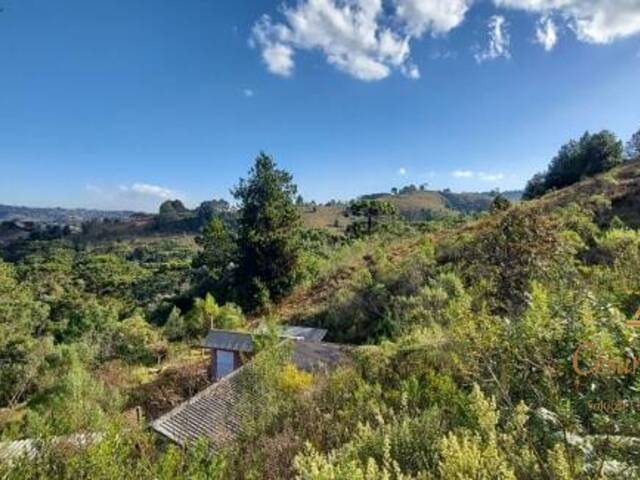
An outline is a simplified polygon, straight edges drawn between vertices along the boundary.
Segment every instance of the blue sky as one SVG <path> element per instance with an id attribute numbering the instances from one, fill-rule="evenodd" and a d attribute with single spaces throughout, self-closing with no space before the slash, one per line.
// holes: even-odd
<path id="1" fill-rule="evenodd" d="M 270 1 L 166 0 L 0 0 L 0 137 L 0 203 L 46 206 L 153 209 L 165 198 L 178 196 L 191 206 L 214 197 L 229 197 L 229 189 L 245 174 L 260 149 L 272 154 L 281 165 L 292 172 L 304 197 L 322 201 L 426 182 L 434 189 L 479 190 L 521 188 L 532 174 L 543 169 L 562 143 L 586 130 L 610 129 L 626 140 L 640 125 L 640 6 L 626 0 L 299 0 Z"/>

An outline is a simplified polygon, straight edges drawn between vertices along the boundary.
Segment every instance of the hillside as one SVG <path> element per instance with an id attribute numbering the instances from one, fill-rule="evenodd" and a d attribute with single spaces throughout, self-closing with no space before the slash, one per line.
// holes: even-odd
<path id="1" fill-rule="evenodd" d="M 360 245 L 359 249 L 350 248 L 346 254 L 313 284 L 299 288 L 295 293 L 279 306 L 278 313 L 286 323 L 307 322 L 327 314 L 335 297 L 342 290 L 350 286 L 366 266 L 375 252 L 384 249 L 387 260 L 398 266 L 411 261 L 413 257 L 419 254 L 424 245 L 425 237 L 420 235 L 412 238 L 387 239 Z M 594 218 L 601 223 L 608 223 L 617 216 L 630 228 L 640 228 L 640 161 L 634 161 L 605 173 L 545 195 L 541 198 L 523 203 L 522 208 L 533 211 L 539 210 L 552 214 L 575 203 L 594 213 Z M 480 234 L 495 225 L 496 217 L 483 217 L 479 219 L 466 222 L 459 227 L 438 232 L 435 237 L 446 243 L 460 237 Z M 397 205 L 415 209 L 417 205 L 436 205 L 438 196 L 430 194 L 438 192 L 422 192 L 415 194 L 395 196 L 378 194 L 375 198 L 383 198 L 392 201 Z M 520 192 L 504 195 L 513 200 L 519 200 Z M 470 194 L 474 198 L 490 194 Z M 453 211 L 445 209 L 441 210 L 451 215 Z"/>
<path id="2" fill-rule="evenodd" d="M 585 180 L 560 190 L 548 193 L 536 202 L 543 208 L 550 210 L 567 205 L 574 202 L 596 209 L 600 208 L 604 213 L 603 221 L 607 221 L 616 216 L 629 226 L 635 228 L 640 227 L 640 159 L 616 168 L 610 171 Z"/>
<path id="3" fill-rule="evenodd" d="M 14 242 L 31 238 L 49 239 L 60 238 L 69 234 L 63 232 L 62 227 L 69 226 L 76 238 L 90 241 L 112 239 L 128 239 L 151 236 L 184 234 L 192 236 L 196 235 L 213 215 L 221 215 L 229 222 L 234 223 L 235 209 L 224 200 L 206 201 L 193 210 L 185 208 L 178 200 L 164 202 L 158 214 L 148 214 L 129 211 L 107 211 L 87 209 L 40 208 L 0 205 L 0 224 L 4 223 L 0 229 L 0 245 L 6 246 Z M 486 211 L 490 208 L 495 192 L 478 192 L 455 193 L 448 190 L 432 191 L 406 187 L 398 194 L 368 194 L 361 197 L 388 201 L 396 206 L 402 218 L 413 223 Z M 354 220 L 347 212 L 346 204 L 337 203 L 324 205 L 307 204 L 299 206 L 304 227 L 325 230 L 340 236 Z M 502 194 L 513 201 L 519 201 L 521 192 L 513 191 Z"/>
<path id="4" fill-rule="evenodd" d="M 477 213 L 489 210 L 495 194 L 491 192 L 469 192 L 455 193 L 448 190 L 440 191 L 421 190 L 416 189 L 411 191 L 396 194 L 382 193 L 361 195 L 361 199 L 375 199 L 387 201 L 396 206 L 401 217 L 408 221 L 426 221 L 465 214 Z M 303 221 L 308 228 L 322 228 L 337 232 L 349 225 L 352 221 L 349 216 L 344 214 L 347 207 L 341 206 L 322 205 L 312 206 L 309 205 L 302 207 Z M 521 191 L 509 191 L 501 194 L 513 202 L 519 201 L 522 193 Z"/>
<path id="5" fill-rule="evenodd" d="M 14 221 L 40 223 L 63 225 L 80 225 L 84 222 L 93 220 L 106 218 L 112 220 L 126 220 L 137 213 L 132 211 L 107 211 L 91 209 L 38 208 L 18 206 L 0 205 L 0 222 L 7 221 Z"/>
<path id="6" fill-rule="evenodd" d="M 635 452 L 640 438 L 637 413 L 631 408 L 606 416 L 592 407 L 599 402 L 635 402 L 634 377 L 616 377 L 605 371 L 590 375 L 585 386 L 570 361 L 578 345 L 597 345 L 599 358 L 621 359 L 640 348 L 637 336 L 625 325 L 640 303 L 640 234 L 635 230 L 640 189 L 640 163 L 635 162 L 530 201 L 475 215 L 435 220 L 420 228 L 405 228 L 352 238 L 310 232 L 301 248 L 295 272 L 295 288 L 261 309 L 251 309 L 237 292 L 244 284 L 233 280 L 235 256 L 218 270 L 223 236 L 206 248 L 183 236 L 77 243 L 39 241 L 15 263 L 0 262 L 0 307 L 0 350 L 6 358 L 20 358 L 0 371 L 0 429 L 7 440 L 40 436 L 43 424 L 54 437 L 79 432 L 102 432 L 108 441 L 86 451 L 60 453 L 51 444 L 52 454 L 13 469 L 8 479 L 34 478 L 34 472 L 65 472 L 64 478 L 92 477 L 109 478 L 191 478 L 204 471 L 202 478 L 367 478 L 363 472 L 383 472 L 369 478 L 472 478 L 479 472 L 487 479 L 496 471 L 507 472 L 500 478 L 542 480 L 553 478 L 637 478 L 640 468 Z M 251 380 L 249 391 L 235 391 L 227 413 L 246 420 L 246 435 L 234 436 L 234 448 L 209 455 L 207 448 L 161 449 L 149 428 L 162 415 L 206 398 L 225 403 L 208 377 L 206 358 L 193 347 L 213 328 L 246 336 L 273 331 L 281 324 L 326 329 L 326 344 L 349 351 L 350 360 L 334 371 L 307 372 L 266 339 L 263 351 L 246 363 L 249 377 L 231 377 Z M 347 221 L 340 206 L 302 206 L 303 214 L 319 228 L 332 228 L 332 220 Z M 415 192 L 385 197 L 409 209 L 450 198 Z M 196 220 L 192 211 L 165 208 L 162 216 L 166 227 Z M 235 406 L 247 397 L 251 407 L 241 412 Z M 606 476 L 567 473 L 605 471 Z M 223 431 L 215 440 L 231 441 Z M 473 205 L 478 196 L 463 199 Z"/>

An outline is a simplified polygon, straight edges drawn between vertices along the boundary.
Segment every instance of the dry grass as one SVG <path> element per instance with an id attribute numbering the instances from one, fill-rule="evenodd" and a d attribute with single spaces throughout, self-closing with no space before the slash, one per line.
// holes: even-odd
<path id="1" fill-rule="evenodd" d="M 575 202 L 586 206 L 595 195 L 602 196 L 611 201 L 612 209 L 611 215 L 617 215 L 630 226 L 636 228 L 640 227 L 640 161 L 634 161 L 607 172 L 585 180 L 560 190 L 550 193 L 535 201 L 536 205 L 547 211 Z"/>
<path id="2" fill-rule="evenodd" d="M 396 206 L 401 216 L 410 220 L 423 219 L 427 211 L 440 217 L 456 213 L 447 207 L 446 199 L 436 191 L 420 191 L 409 194 L 383 196 L 379 198 L 391 203 Z M 343 215 L 346 208 L 337 206 L 310 206 L 306 205 L 300 208 L 304 225 L 308 228 L 324 229 L 334 233 L 343 233 L 345 228 L 353 222 L 353 217 Z"/>
<path id="3" fill-rule="evenodd" d="M 447 203 L 445 198 L 437 192 L 431 191 L 420 191 L 410 194 L 404 194 L 395 196 L 391 196 L 385 199 L 395 205 L 403 216 L 410 217 L 417 215 L 425 211 L 430 211 L 439 214 L 450 214 L 454 212 L 447 207 Z"/>
<path id="4" fill-rule="evenodd" d="M 333 233 L 342 234 L 345 228 L 353 222 L 352 217 L 344 217 L 344 208 L 336 206 L 304 206 L 300 208 L 304 226 L 308 228 L 319 229 L 324 229 Z"/>

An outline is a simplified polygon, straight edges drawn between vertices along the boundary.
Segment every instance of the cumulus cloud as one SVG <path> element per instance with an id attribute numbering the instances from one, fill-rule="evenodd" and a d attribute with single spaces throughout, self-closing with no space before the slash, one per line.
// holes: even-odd
<path id="1" fill-rule="evenodd" d="M 295 55 L 300 51 L 319 51 L 329 64 L 357 79 L 368 81 L 382 80 L 396 70 L 410 79 L 420 78 L 420 70 L 410 57 L 412 42 L 427 35 L 435 37 L 445 34 L 460 26 L 475 0 L 286 0 L 276 20 L 266 13 L 253 25 L 250 44 L 259 49 L 264 63 L 271 73 L 286 77 L 291 76 L 295 69 Z M 608 43 L 640 32 L 640 0 L 493 0 L 494 6 L 531 12 L 539 16 L 535 31 L 537 40 L 548 52 L 557 44 L 559 27 L 567 25 L 581 42 Z M 489 44 L 474 56 L 479 63 L 501 57 L 510 58 L 509 43 L 505 17 L 493 14 L 489 21 Z"/>
<path id="2" fill-rule="evenodd" d="M 252 89 L 248 89 L 248 88 L 243 90 L 243 95 L 248 98 L 253 97 L 255 93 Z"/>
<path id="3" fill-rule="evenodd" d="M 301 0 L 295 7 L 283 7 L 284 21 L 275 23 L 269 15 L 264 15 L 253 27 L 251 45 L 261 48 L 262 58 L 270 72 L 284 76 L 292 75 L 294 67 L 294 54 L 296 50 L 320 50 L 329 64 L 358 79 L 368 81 L 379 80 L 387 77 L 394 69 L 411 79 L 421 78 L 419 69 L 410 59 L 410 41 L 414 38 L 419 38 L 428 32 L 435 36 L 443 34 L 460 25 L 472 0 L 393 0 L 386 9 L 383 5 L 383 0 Z"/>
<path id="4" fill-rule="evenodd" d="M 555 24 L 551 18 L 547 17 L 542 17 L 538 22 L 536 28 L 536 42 L 543 46 L 546 51 L 551 51 L 554 47 L 557 42 L 557 29 Z"/>
<path id="5" fill-rule="evenodd" d="M 471 3 L 471 0 L 396 0 L 397 16 L 405 23 L 407 31 L 414 37 L 421 37 L 425 32 L 429 32 L 433 35 L 443 34 L 448 32 L 462 23 Z"/>
<path id="6" fill-rule="evenodd" d="M 494 60 L 501 57 L 510 58 L 510 53 L 509 49 L 510 39 L 508 32 L 506 30 L 506 18 L 500 15 L 494 15 L 488 20 L 489 40 L 487 47 L 483 50 L 475 54 L 475 58 L 478 63 L 481 63 L 490 60 Z"/>
<path id="7" fill-rule="evenodd" d="M 406 168 L 402 167 L 400 168 L 399 168 L 397 173 L 401 176 L 405 176 L 407 173 L 407 172 Z"/>
<path id="8" fill-rule="evenodd" d="M 268 68 L 272 73 L 288 76 L 292 73 L 294 65 L 293 59 L 294 49 L 309 50 L 320 50 L 325 56 L 328 62 L 343 71 L 361 80 L 378 80 L 388 76 L 392 68 L 407 67 L 410 76 L 416 76 L 416 70 L 410 67 L 408 61 L 409 51 L 408 38 L 382 25 L 379 21 L 383 13 L 382 0 L 309 0 L 300 2 L 296 7 L 284 7 L 283 13 L 285 18 L 284 23 L 274 23 L 267 14 L 253 27 L 253 40 L 262 50 L 262 57 Z"/>
<path id="9" fill-rule="evenodd" d="M 640 33 L 640 3 L 636 0 L 493 0 L 497 6 L 526 10 L 547 16 L 551 13 L 555 13 L 564 18 L 579 40 L 592 43 L 609 43 L 615 40 Z"/>

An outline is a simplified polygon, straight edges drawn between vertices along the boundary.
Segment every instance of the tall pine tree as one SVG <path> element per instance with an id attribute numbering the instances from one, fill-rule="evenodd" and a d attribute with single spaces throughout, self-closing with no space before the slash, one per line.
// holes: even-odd
<path id="1" fill-rule="evenodd" d="M 243 303 L 250 309 L 264 308 L 270 302 L 276 302 L 289 293 L 293 288 L 300 250 L 299 234 L 300 230 L 300 216 L 294 201 L 298 189 L 293 182 L 291 174 L 278 168 L 273 158 L 261 152 L 256 159 L 247 179 L 241 179 L 238 186 L 231 192 L 240 203 L 238 239 L 238 285 L 243 294 Z"/>

